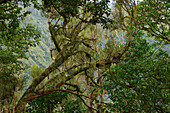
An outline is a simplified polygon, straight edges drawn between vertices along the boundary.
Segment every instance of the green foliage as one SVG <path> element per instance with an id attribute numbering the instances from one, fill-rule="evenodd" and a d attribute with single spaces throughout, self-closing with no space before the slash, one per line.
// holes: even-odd
<path id="1" fill-rule="evenodd" d="M 55 113 L 55 109 L 58 108 L 63 107 L 61 106 L 64 99 L 65 100 L 66 100 L 68 95 L 68 93 L 62 92 L 52 92 L 51 94 L 37 98 L 33 100 L 28 103 L 29 104 L 27 108 L 25 109 L 26 113 L 43 113 L 41 112 L 50 113 Z"/>
<path id="2" fill-rule="evenodd" d="M 34 78 L 40 76 L 43 71 L 42 67 L 38 66 L 34 64 L 33 66 L 32 64 L 30 75 Z"/>
<path id="3" fill-rule="evenodd" d="M 109 6 L 109 0 L 101 0 L 103 1 L 97 0 L 63 0 L 65 1 L 61 0 L 56 1 L 54 0 L 49 1 L 47 0 L 42 0 L 42 2 L 43 6 L 44 6 L 42 10 L 45 10 L 45 8 L 47 12 L 51 12 L 51 8 L 49 7 L 53 7 L 57 12 L 57 13 L 65 19 L 67 20 L 65 21 L 69 20 L 70 17 L 77 17 L 79 16 L 81 20 L 82 20 L 87 23 L 89 22 L 93 24 L 100 23 L 105 27 L 108 27 L 109 24 L 113 22 L 112 21 L 109 17 L 109 16 L 111 12 Z M 83 13 L 86 12 L 84 13 L 90 13 L 92 16 L 93 17 L 88 20 L 83 18 L 84 17 Z M 59 15 L 51 17 L 54 19 Z M 84 11 L 81 10 L 84 9 Z"/>
<path id="4" fill-rule="evenodd" d="M 12 103 L 13 105 L 13 100 L 16 100 L 14 99 L 18 100 L 17 99 L 15 93 L 19 88 L 22 88 L 19 86 L 23 85 L 21 83 L 21 81 L 18 77 L 14 76 L 5 76 L 1 74 L 0 75 L 0 93 L 1 91 L 0 96 L 0 101 L 1 99 L 0 104 L 0 110 L 1 110 L 6 107 L 10 105 L 13 107 L 15 107 L 10 104 Z"/>
<path id="5" fill-rule="evenodd" d="M 60 113 L 85 113 L 83 112 L 87 111 L 84 107 L 84 106 L 81 100 L 80 99 L 73 96 L 66 92 L 53 92 L 49 94 L 41 97 L 39 97 L 29 102 L 27 107 L 25 108 L 24 112 L 29 113 L 36 113 L 34 112 L 39 113 L 44 112 L 57 113 L 55 112 Z"/>
<path id="6" fill-rule="evenodd" d="M 136 20 L 137 18 L 137 22 L 140 26 L 140 29 L 147 31 L 148 36 L 151 37 L 151 36 L 155 38 L 156 40 L 163 41 L 166 43 L 164 44 L 169 44 L 170 42 L 170 35 L 169 24 L 170 18 L 169 8 L 170 4 L 168 0 L 158 0 L 154 1 L 148 0 L 142 0 L 137 6 L 137 15 Z"/>
<path id="7" fill-rule="evenodd" d="M 21 12 L 22 8 L 18 6 L 18 1 L 13 1 L 13 0 L 10 2 L 8 2 L 0 4 L 1 10 L 0 14 L 1 18 L 0 23 L 0 59 L 1 65 L 0 70 L 3 70 L 3 75 L 9 75 L 20 74 L 18 73 L 24 69 L 23 61 L 22 63 L 21 60 L 22 59 L 26 59 L 26 52 L 28 52 L 28 48 L 31 46 L 35 46 L 35 45 L 39 39 L 40 36 L 38 31 L 33 26 L 29 25 L 28 24 L 25 28 L 21 28 L 20 25 L 21 18 L 24 18 L 27 14 L 29 12 Z M 26 4 L 29 5 L 27 2 L 23 2 L 26 6 Z"/>
<path id="8" fill-rule="evenodd" d="M 168 112 L 169 108 L 168 107 L 168 96 L 169 88 L 168 83 L 169 79 L 168 75 L 170 63 L 169 62 L 169 58 L 167 53 L 161 49 L 159 49 L 156 53 L 154 50 L 151 45 L 148 44 L 144 38 L 140 37 L 138 37 L 138 38 L 134 40 L 128 52 L 125 57 L 125 59 L 120 61 L 117 65 L 113 66 L 109 72 L 105 75 L 105 82 L 103 82 L 103 87 L 108 91 L 107 95 L 108 95 L 110 100 L 113 101 L 106 107 L 109 107 L 111 112 L 164 112 Z"/>
<path id="9" fill-rule="evenodd" d="M 100 112 L 168 112 L 168 105 L 169 89 L 168 84 L 169 78 L 167 77 L 169 70 L 169 56 L 162 49 L 163 45 L 156 49 L 157 45 L 169 43 L 169 13 L 167 1 L 155 1 L 145 0 L 137 4 L 132 0 L 115 0 L 113 14 L 110 16 L 109 0 L 42 0 L 42 7 L 37 0 L 0 0 L 0 18 L 0 46 L 0 82 L 2 81 L 0 99 L 2 100 L 0 108 L 0 112 L 5 110 L 4 105 L 8 109 L 12 108 L 10 104 L 11 100 L 15 98 L 16 88 L 24 95 L 19 94 L 18 98 L 13 102 L 16 107 L 16 112 L 19 113 L 28 101 L 28 105 L 24 110 L 29 113 L 36 112 L 78 112 L 80 113 L 93 111 Z M 32 75 L 32 80 L 24 73 L 23 79 L 25 83 L 24 90 L 22 90 L 22 83 L 18 76 L 24 68 L 23 60 L 28 65 L 34 64 L 28 74 Z M 148 36 L 152 36 L 160 41 L 155 43 L 151 46 L 144 38 L 141 30 L 146 31 Z M 34 10 L 32 7 L 21 10 L 30 5 L 31 1 L 37 9 L 41 9 L 47 18 L 43 18 L 40 14 L 40 10 Z M 35 47 L 40 38 L 40 33 L 42 34 L 39 46 Z M 49 49 L 51 52 L 51 57 L 53 61 L 50 65 L 50 54 Z M 104 30 L 102 26 L 110 29 Z M 52 39 L 54 46 L 50 44 Z M 156 5 L 160 6 L 155 10 Z M 29 60 L 25 61 L 29 56 Z M 6 84 L 6 81 L 11 82 Z M 30 12 L 31 15 L 27 16 Z"/>
<path id="10" fill-rule="evenodd" d="M 75 98 L 71 99 L 65 100 L 63 104 L 61 104 L 61 109 L 59 110 L 60 109 L 56 110 L 55 111 L 55 112 L 60 113 L 84 113 L 89 110 L 86 110 L 86 108 L 84 108 L 84 106 L 82 102 L 79 98 L 77 98 L 73 99 Z"/>
<path id="11" fill-rule="evenodd" d="M 137 5 L 131 1 L 125 1 L 117 0 L 115 7 L 115 15 L 113 15 L 113 21 L 115 22 L 110 30 L 114 32 L 111 38 L 109 32 L 103 30 L 102 28 L 99 34 L 96 26 L 96 28 L 91 24 L 102 23 L 105 25 L 108 21 L 103 15 L 108 11 L 107 6 L 104 8 L 106 1 L 102 2 L 92 1 L 86 1 L 88 2 L 81 5 L 82 1 L 73 2 L 72 4 L 67 1 L 49 1 L 43 0 L 44 14 L 48 17 L 49 29 L 52 41 L 53 41 L 56 48 L 52 50 L 52 57 L 54 62 L 44 71 L 43 75 L 36 79 L 38 83 L 34 82 L 32 86 L 29 90 L 35 91 L 33 90 L 52 72 L 57 71 L 58 73 L 51 78 L 48 83 L 49 89 L 55 87 L 50 84 L 57 84 L 65 82 L 73 83 L 77 82 L 74 71 L 79 71 L 79 68 L 75 67 L 78 65 L 82 65 L 85 63 L 90 64 L 87 70 L 83 70 L 83 65 L 81 69 L 85 72 L 77 75 L 82 76 L 86 79 L 87 84 L 83 84 L 81 88 L 87 89 L 84 94 L 92 96 L 92 100 L 86 100 L 86 103 L 91 102 L 92 106 L 97 109 L 96 112 L 148 112 L 152 111 L 157 112 L 167 111 L 167 95 L 168 91 L 167 84 L 167 78 L 168 70 L 167 65 L 169 59 L 165 60 L 164 57 L 168 59 L 168 55 L 161 50 L 155 51 L 142 36 L 144 35 L 136 22 L 140 22 L 139 9 L 141 4 Z M 79 101 L 76 97 L 75 101 L 64 102 L 64 106 L 61 102 L 62 108 L 56 107 L 56 112 L 82 112 L 80 109 L 85 107 L 76 106 Z M 104 96 L 108 94 L 111 103 L 104 104 L 102 92 L 106 92 Z M 126 35 L 122 37 L 126 39 L 125 43 L 120 45 L 123 39 L 118 39 L 119 35 L 123 34 L 125 31 Z M 68 90 L 70 91 L 74 91 L 75 87 L 70 86 Z M 103 73 L 98 72 L 104 70 L 105 75 L 105 79 L 103 79 Z M 107 43 L 99 44 L 105 38 Z M 161 79 L 161 81 L 156 77 L 158 73 Z M 160 94 L 159 90 L 163 90 L 163 94 Z M 104 88 L 99 87 L 103 83 Z M 118 33 L 122 30 L 123 28 L 123 33 Z M 39 60 L 34 57 L 34 61 Z M 93 74 L 98 71 L 97 75 Z M 87 29 L 83 27 L 87 25 Z M 97 41 L 93 41 L 95 37 Z M 164 66 L 163 62 L 167 62 Z M 37 104 L 40 100 L 36 100 Z M 156 73 L 158 69 L 160 72 Z M 160 87 L 166 88 L 164 90 Z M 144 30 L 149 33 L 150 31 Z M 103 31 L 106 32 L 102 35 Z M 110 65 L 112 68 L 109 70 Z M 162 97 L 166 94 L 165 98 Z M 147 23 L 143 23 L 147 26 Z M 103 46 L 106 45 L 103 50 Z M 88 107 L 84 109 L 87 110 Z M 91 92 L 94 91 L 94 94 Z"/>
<path id="12" fill-rule="evenodd" d="M 28 52 L 29 47 L 34 46 L 36 45 L 39 40 L 40 35 L 38 31 L 32 26 L 30 24 L 24 27 L 20 27 L 20 21 L 30 13 L 27 11 L 23 11 L 21 6 L 19 5 L 19 1 L 25 7 L 31 5 L 29 0 L 1 0 L 0 3 L 0 73 L 1 89 L 2 93 L 1 97 L 2 103 L 5 99 L 6 103 L 5 101 L 1 107 L 0 105 L 0 111 L 2 110 L 4 106 L 9 109 L 15 106 L 10 106 L 13 104 L 15 105 L 16 101 L 17 101 L 20 94 L 16 95 L 17 91 L 22 89 L 22 81 L 19 76 L 21 73 L 26 67 L 26 66 L 22 61 L 23 59 L 27 59 L 26 52 Z M 36 0 L 31 0 L 34 1 Z"/>

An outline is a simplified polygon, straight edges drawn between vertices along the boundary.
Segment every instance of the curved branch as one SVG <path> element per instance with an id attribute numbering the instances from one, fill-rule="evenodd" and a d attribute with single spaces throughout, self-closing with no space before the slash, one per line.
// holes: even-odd
<path id="1" fill-rule="evenodd" d="M 67 92 L 72 94 L 75 95 L 81 99 L 85 106 L 89 108 L 91 111 L 92 109 L 97 111 L 97 109 L 93 108 L 88 105 L 87 104 L 83 98 L 80 96 L 84 96 L 84 95 L 80 95 L 71 91 L 67 90 L 59 89 L 52 89 L 44 91 L 44 93 L 39 95 L 33 96 L 27 99 L 26 102 L 30 101 L 36 98 L 47 95 L 53 92 L 54 91 L 58 91 Z M 86 97 L 87 96 L 85 96 L 85 97 Z"/>

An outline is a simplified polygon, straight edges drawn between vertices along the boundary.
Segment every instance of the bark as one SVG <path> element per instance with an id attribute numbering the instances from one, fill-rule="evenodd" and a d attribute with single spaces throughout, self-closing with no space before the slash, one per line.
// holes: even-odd
<path id="1" fill-rule="evenodd" d="M 39 77 L 35 78 L 35 79 L 28 89 L 27 90 L 19 101 L 16 107 L 16 112 L 18 113 L 22 112 L 23 109 L 22 109 L 26 104 L 28 102 L 31 100 L 35 99 L 35 98 L 49 94 L 56 90 L 57 89 L 53 90 L 46 91 L 46 93 L 38 95 L 31 95 L 29 94 L 33 94 L 35 89 L 37 85 L 53 71 L 58 67 L 66 60 L 67 60 L 68 56 L 67 54 L 67 57 L 62 58 L 62 57 L 57 60 L 48 67 Z M 56 88 L 58 88 L 62 86 L 66 81 L 68 81 L 78 74 L 88 69 L 89 69 L 89 65 L 86 65 L 78 67 L 78 70 L 74 72 L 69 76 L 64 79 L 63 81 L 59 82 Z M 71 56 L 71 55 L 72 54 L 68 55 Z"/>
<path id="2" fill-rule="evenodd" d="M 20 111 L 26 104 L 26 102 L 25 102 L 27 99 L 29 94 L 33 93 L 35 88 L 38 87 L 36 86 L 42 82 L 40 81 L 42 81 L 53 71 L 58 67 L 66 60 L 67 60 L 68 57 L 72 55 L 70 54 L 69 56 L 65 57 L 61 57 L 57 59 L 47 68 L 45 70 L 41 75 L 34 79 L 34 81 L 32 83 L 23 95 L 18 102 L 16 106 L 16 112 L 18 113 L 22 112 Z"/>

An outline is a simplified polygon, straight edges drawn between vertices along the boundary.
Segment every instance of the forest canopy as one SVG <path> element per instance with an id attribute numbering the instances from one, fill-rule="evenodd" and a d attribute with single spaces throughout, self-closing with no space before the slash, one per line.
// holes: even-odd
<path id="1" fill-rule="evenodd" d="M 33 113 L 43 112 L 54 113 L 60 112 L 65 113 L 75 112 L 82 113 L 89 113 L 138 112 L 169 112 L 169 79 L 168 75 L 170 63 L 169 60 L 169 45 L 170 41 L 169 34 L 169 8 L 170 4 L 168 0 L 145 0 L 141 1 L 129 0 L 115 0 L 111 1 L 107 0 L 32 0 L 0 0 L 0 93 L 0 112 Z"/>

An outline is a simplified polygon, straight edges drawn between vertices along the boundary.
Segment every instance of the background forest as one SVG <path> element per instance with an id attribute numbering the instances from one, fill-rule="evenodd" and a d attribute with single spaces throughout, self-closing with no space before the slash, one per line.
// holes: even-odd
<path id="1" fill-rule="evenodd" d="M 169 80 L 169 67 L 170 63 L 169 58 L 170 53 L 169 22 L 169 12 L 170 4 L 168 0 L 157 0 L 159 1 L 149 0 L 138 1 L 132 0 L 113 0 L 111 4 L 109 0 L 53 0 L 0 0 L 0 91 L 0 112 L 4 113 L 8 112 L 13 113 L 70 113 L 121 113 L 126 112 L 131 113 L 149 112 L 153 113 L 166 112 L 170 112 L 169 103 Z"/>

